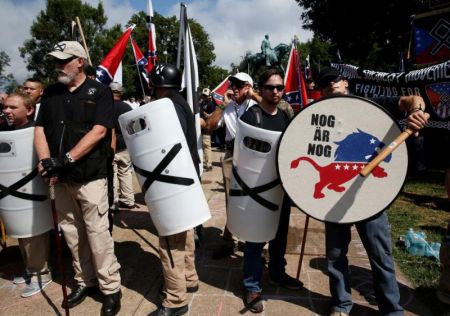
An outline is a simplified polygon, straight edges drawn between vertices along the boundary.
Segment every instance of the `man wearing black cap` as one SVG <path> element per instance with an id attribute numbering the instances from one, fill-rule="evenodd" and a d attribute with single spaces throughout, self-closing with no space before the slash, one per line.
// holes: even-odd
<path id="1" fill-rule="evenodd" d="M 372 270 L 374 288 L 380 314 L 385 315 L 403 315 L 403 309 L 400 303 L 400 295 L 395 273 L 392 251 L 390 225 L 386 213 L 384 211 L 368 219 L 354 224 L 368 255 Z M 351 240 L 351 224 L 342 224 L 325 222 L 326 234 L 326 253 L 331 295 L 331 316 L 342 316 L 349 315 L 353 305 L 350 288 L 350 280 L 347 255 L 349 244 Z M 318 82 L 323 97 L 335 95 L 348 95 L 348 81 L 341 75 L 337 69 L 326 67 L 319 73 Z M 423 110 L 426 105 L 420 96 L 403 96 L 398 98 L 376 98 L 372 100 L 380 104 L 387 110 L 393 113 L 404 111 L 412 112 L 416 109 Z"/>
<path id="2" fill-rule="evenodd" d="M 120 266 L 114 253 L 114 242 L 108 230 L 108 209 L 107 182 L 112 128 L 114 127 L 113 116 L 113 101 L 111 91 L 108 87 L 86 77 L 84 70 L 87 56 L 82 46 L 76 41 L 64 41 L 55 45 L 50 55 L 55 63 L 59 81 L 45 90 L 35 128 L 35 146 L 40 162 L 38 166 L 42 176 L 48 179 L 50 184 L 55 186 L 55 199 L 60 225 L 72 254 L 77 288 L 68 296 L 67 307 L 71 308 L 81 303 L 87 295 L 99 288 L 104 297 L 101 315 L 116 315 L 120 308 L 120 291 L 121 281 L 119 272 Z"/>

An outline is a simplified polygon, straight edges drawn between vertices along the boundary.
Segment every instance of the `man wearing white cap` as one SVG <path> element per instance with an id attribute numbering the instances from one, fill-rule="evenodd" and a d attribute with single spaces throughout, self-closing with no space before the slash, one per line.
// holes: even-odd
<path id="1" fill-rule="evenodd" d="M 237 127 L 237 121 L 247 110 L 250 107 L 257 103 L 251 98 L 255 98 L 255 94 L 253 90 L 253 79 L 247 73 L 239 72 L 229 78 L 230 84 L 230 88 L 233 94 L 229 96 L 225 96 L 226 100 L 223 105 L 218 106 L 215 112 L 207 119 L 207 126 L 211 131 L 225 124 L 226 132 L 225 140 L 226 142 L 226 151 L 222 163 L 225 190 L 226 194 L 226 203 L 228 204 L 229 189 L 231 178 L 232 160 L 234 143 Z M 234 252 L 234 243 L 232 235 L 225 225 L 223 236 L 224 244 L 214 253 L 213 257 L 218 259 L 230 255 Z M 233 98 L 230 101 L 229 97 Z"/>
<path id="2" fill-rule="evenodd" d="M 70 308 L 80 304 L 86 296 L 99 288 L 104 295 L 101 314 L 105 316 L 116 315 L 120 308 L 120 266 L 114 253 L 114 242 L 108 230 L 108 214 L 107 177 L 111 152 L 111 137 L 113 125 L 113 101 L 111 89 L 85 76 L 84 69 L 87 56 L 82 46 L 76 41 L 64 41 L 54 45 L 54 51 L 48 54 L 53 57 L 59 81 L 45 90 L 35 128 L 35 146 L 40 162 L 38 167 L 41 175 L 49 180 L 50 185 L 55 185 L 55 199 L 60 225 L 72 254 L 77 287 L 68 297 L 66 304 Z"/>

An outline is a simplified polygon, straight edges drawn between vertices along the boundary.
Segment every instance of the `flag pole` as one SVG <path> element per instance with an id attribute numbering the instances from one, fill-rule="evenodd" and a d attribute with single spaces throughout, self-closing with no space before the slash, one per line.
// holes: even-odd
<path id="1" fill-rule="evenodd" d="M 80 32 L 82 39 L 83 45 L 87 55 L 87 59 L 90 66 L 92 66 L 92 63 L 90 57 L 89 52 L 84 35 L 83 30 L 81 26 L 80 20 L 78 16 L 77 15 L 76 20 L 77 24 L 80 31 Z"/>
<path id="2" fill-rule="evenodd" d="M 179 35 L 178 44 L 177 57 L 177 61 L 176 65 L 178 69 L 180 69 L 181 63 L 181 58 L 182 44 L 184 37 L 184 31 L 185 29 L 183 16 L 185 8 L 185 7 L 184 3 L 180 3 L 180 22 Z"/>
<path id="3" fill-rule="evenodd" d="M 145 92 L 142 80 L 140 70 L 139 72 L 139 67 L 138 62 L 136 58 L 136 54 L 133 43 L 132 42 L 132 37 L 130 34 L 130 39 L 129 37 L 130 42 L 133 52 L 135 58 L 135 62 L 139 78 L 141 88 L 142 92 L 143 98 L 145 98 Z"/>

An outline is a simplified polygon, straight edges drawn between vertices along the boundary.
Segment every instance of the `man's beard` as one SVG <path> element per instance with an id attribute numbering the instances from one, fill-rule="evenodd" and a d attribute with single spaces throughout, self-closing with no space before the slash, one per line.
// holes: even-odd
<path id="1" fill-rule="evenodd" d="M 57 80 L 61 83 L 65 85 L 68 85 L 73 81 L 77 74 L 76 72 L 69 73 L 67 74 L 59 71 Z"/>

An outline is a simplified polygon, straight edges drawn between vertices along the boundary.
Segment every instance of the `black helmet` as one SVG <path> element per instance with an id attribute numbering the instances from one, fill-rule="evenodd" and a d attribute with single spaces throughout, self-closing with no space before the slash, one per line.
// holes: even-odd
<path id="1" fill-rule="evenodd" d="M 150 74 L 150 85 L 154 87 L 180 88 L 181 86 L 182 77 L 180 72 L 174 65 L 168 64 L 159 64 L 153 68 Z"/>

